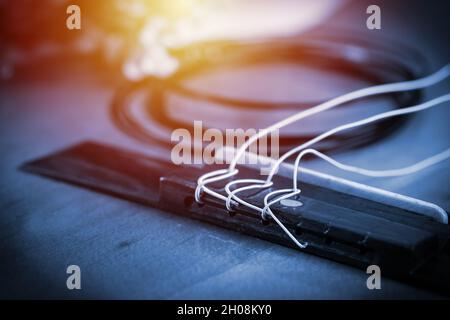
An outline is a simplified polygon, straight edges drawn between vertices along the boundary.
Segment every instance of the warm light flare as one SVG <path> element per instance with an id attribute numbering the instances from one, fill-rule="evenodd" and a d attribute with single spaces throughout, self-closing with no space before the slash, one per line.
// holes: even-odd
<path id="1" fill-rule="evenodd" d="M 158 4 L 154 1 L 147 1 L 148 6 L 155 5 L 155 15 L 150 15 L 139 36 L 139 46 L 124 66 L 124 72 L 129 79 L 136 80 L 149 75 L 164 77 L 170 75 L 178 69 L 180 62 L 170 55 L 169 50 L 208 40 L 239 40 L 292 34 L 304 31 L 321 22 L 333 12 L 342 1 L 330 0 L 318 0 L 313 2 L 302 0 L 283 0 L 277 1 L 257 0 L 212 0 L 208 1 L 194 0 L 174 0 L 172 1 L 162 1 Z"/>

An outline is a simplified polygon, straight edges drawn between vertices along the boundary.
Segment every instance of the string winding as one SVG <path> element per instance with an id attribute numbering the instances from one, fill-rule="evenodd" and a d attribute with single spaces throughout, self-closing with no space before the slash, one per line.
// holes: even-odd
<path id="1" fill-rule="evenodd" d="M 245 153 L 248 147 L 262 137 L 291 124 L 305 118 L 355 100 L 375 95 L 421 89 L 431 86 L 447 78 L 450 74 L 450 65 L 446 65 L 436 72 L 426 77 L 415 80 L 374 86 L 354 91 L 337 97 L 326 102 L 288 117 L 262 130 L 257 134 L 251 137 L 238 149 L 228 168 L 209 172 L 203 175 L 198 179 L 195 194 L 195 200 L 200 203 L 203 192 L 224 201 L 227 209 L 232 212 L 239 205 L 243 205 L 260 213 L 264 220 L 271 219 L 276 222 L 294 243 L 300 248 L 305 248 L 308 244 L 298 241 L 271 210 L 271 206 L 282 200 L 298 195 L 301 191 L 298 187 L 298 177 L 301 159 L 307 154 L 312 154 L 343 170 L 373 177 L 388 177 L 412 174 L 450 158 L 450 148 L 442 152 L 407 167 L 389 170 L 371 170 L 343 164 L 320 152 L 308 147 L 332 135 L 342 131 L 361 126 L 384 119 L 419 112 L 443 103 L 450 101 L 450 93 L 415 106 L 394 110 L 369 117 L 364 119 L 339 126 L 324 133 L 292 149 L 279 158 L 272 167 L 267 179 L 237 179 L 226 184 L 225 189 L 227 196 L 218 193 L 206 186 L 209 184 L 227 179 L 237 175 L 239 171 L 236 167 L 240 159 Z M 272 180 L 280 165 L 287 159 L 298 152 L 294 167 L 292 188 L 272 191 L 264 197 L 264 207 L 259 207 L 240 198 L 237 194 L 244 191 L 269 188 L 273 185 Z M 230 187 L 241 184 L 250 184 L 232 190 Z M 278 194 L 282 194 L 275 199 L 269 200 Z"/>

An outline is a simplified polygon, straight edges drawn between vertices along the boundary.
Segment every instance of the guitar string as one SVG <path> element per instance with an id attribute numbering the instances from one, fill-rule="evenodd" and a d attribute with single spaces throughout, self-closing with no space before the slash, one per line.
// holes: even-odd
<path id="1" fill-rule="evenodd" d="M 237 163 L 248 147 L 261 137 L 301 119 L 329 109 L 341 104 L 360 98 L 384 93 L 413 90 L 430 86 L 443 80 L 450 74 L 450 64 L 427 77 L 415 80 L 376 86 L 358 90 L 338 97 L 312 108 L 293 115 L 263 130 L 243 144 L 236 154 L 228 169 L 216 170 L 203 175 L 197 180 L 198 185 L 195 192 L 195 198 L 199 203 L 203 191 L 224 201 L 228 210 L 233 210 L 233 206 L 242 204 L 261 213 L 262 217 L 266 219 L 270 216 L 301 249 L 307 245 L 298 241 L 271 211 L 270 206 L 282 200 L 293 196 L 301 192 L 297 187 L 297 182 L 294 178 L 292 189 L 277 190 L 270 193 L 264 198 L 264 208 L 258 207 L 240 198 L 236 194 L 246 190 L 271 187 L 272 179 L 280 164 L 291 155 L 337 132 L 386 118 L 420 111 L 450 100 L 450 95 L 445 95 L 417 106 L 395 110 L 374 116 L 352 123 L 337 127 L 285 153 L 275 164 L 266 180 L 252 179 L 240 179 L 232 181 L 225 186 L 228 197 L 224 196 L 210 189 L 205 185 L 230 178 L 238 174 Z M 385 174 L 389 171 L 367 170 L 342 164 L 313 149 L 306 149 L 297 158 L 293 177 L 297 177 L 300 159 L 307 153 L 311 153 L 342 169 L 363 174 Z M 406 168 L 391 170 L 388 174 L 407 174 L 421 170 L 434 164 L 436 160 L 442 161 L 450 156 L 448 150 Z M 230 186 L 242 183 L 253 183 L 252 185 L 239 188 L 232 191 Z M 281 193 L 288 193 L 269 202 L 268 198 Z"/>
<path id="2" fill-rule="evenodd" d="M 282 120 L 267 128 L 259 132 L 246 141 L 238 150 L 232 161 L 227 169 L 216 170 L 205 174 L 199 177 L 197 181 L 197 187 L 195 193 L 195 200 L 201 203 L 201 196 L 203 192 L 222 200 L 226 201 L 227 198 L 207 187 L 208 184 L 219 181 L 224 180 L 237 175 L 239 171 L 236 167 L 239 160 L 246 151 L 248 147 L 260 138 L 297 121 L 348 102 L 370 96 L 396 92 L 416 90 L 431 86 L 447 78 L 450 74 L 450 65 L 447 65 L 436 72 L 426 77 L 414 80 L 380 85 L 370 87 L 357 90 L 337 97 L 326 102 L 306 110 L 302 111 Z M 282 156 L 277 163 L 281 163 L 292 154 L 296 152 L 291 150 Z M 274 168 L 269 178 L 271 179 L 276 171 Z"/>
<path id="3" fill-rule="evenodd" d="M 288 231 L 286 232 L 285 228 L 275 216 L 270 207 L 284 199 L 294 197 L 302 191 L 298 187 L 298 174 L 300 167 L 300 160 L 307 154 L 313 154 L 342 170 L 348 171 L 371 177 L 391 177 L 412 174 L 417 172 L 450 158 L 450 149 L 446 150 L 407 167 L 389 170 L 370 170 L 354 166 L 347 165 L 337 161 L 326 155 L 314 149 L 305 149 L 299 153 L 294 164 L 293 179 L 293 187 L 289 189 L 276 190 L 269 193 L 264 197 L 264 207 L 260 208 L 237 196 L 238 193 L 254 189 L 262 189 L 271 187 L 274 183 L 271 181 L 254 179 L 239 179 L 232 181 L 225 186 L 225 190 L 228 195 L 226 203 L 227 210 L 235 210 L 231 203 L 232 200 L 238 203 L 260 212 L 264 221 L 270 217 L 276 221 L 283 229 L 291 239 L 295 237 Z M 387 112 L 370 117 L 351 123 L 340 126 L 325 133 L 320 136 L 323 139 L 333 134 L 338 132 L 384 119 L 418 112 L 431 108 L 443 103 L 450 101 L 450 93 L 418 105 L 411 107 Z M 254 183 L 231 191 L 231 186 L 243 183 Z M 268 199 L 275 195 L 285 193 L 285 194 L 269 202 Z M 306 244 L 301 244 L 297 241 L 294 241 L 299 247 L 304 248 Z M 309 146 L 312 144 L 308 142 L 303 145 Z"/>

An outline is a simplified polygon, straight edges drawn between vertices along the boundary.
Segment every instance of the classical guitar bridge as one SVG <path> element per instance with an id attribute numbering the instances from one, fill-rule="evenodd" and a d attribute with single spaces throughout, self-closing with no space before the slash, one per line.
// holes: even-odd
<path id="1" fill-rule="evenodd" d="M 450 227 L 446 224 L 447 212 L 431 204 L 307 170 L 301 174 L 302 194 L 272 206 L 273 212 L 295 237 L 309 244 L 305 249 L 299 249 L 276 223 L 264 223 L 260 213 L 242 206 L 230 213 L 222 200 L 206 195 L 202 195 L 202 203 L 198 203 L 193 199 L 198 177 L 212 168 L 197 166 L 176 166 L 164 160 L 93 142 L 86 142 L 25 164 L 22 169 L 27 171 L 88 188 L 120 198 L 158 208 L 296 249 L 364 269 L 375 263 L 383 270 L 383 274 L 409 282 L 430 287 L 450 294 Z M 291 183 L 291 167 L 284 166 L 273 182 L 278 188 L 289 187 Z M 244 194 L 246 201 L 262 206 L 264 196 L 273 189 Z M 239 174 L 242 178 L 255 176 L 256 172 L 251 167 L 242 167 Z M 224 193 L 223 182 L 219 185 L 208 186 L 219 193 Z"/>

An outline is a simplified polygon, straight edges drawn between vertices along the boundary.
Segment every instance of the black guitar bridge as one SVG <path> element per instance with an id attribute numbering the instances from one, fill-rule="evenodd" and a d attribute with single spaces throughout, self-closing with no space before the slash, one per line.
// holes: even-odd
<path id="1" fill-rule="evenodd" d="M 194 193 L 199 175 L 216 168 L 195 166 L 177 166 L 165 161 L 118 148 L 87 142 L 25 164 L 22 168 L 27 171 L 88 188 L 128 200 L 161 209 L 216 225 L 364 269 L 373 264 L 378 265 L 385 275 L 409 282 L 433 288 L 445 293 L 450 294 L 450 227 L 441 220 L 446 219 L 446 213 L 438 210 L 431 205 L 399 196 L 387 196 L 374 189 L 356 187 L 339 182 L 335 183 L 329 179 L 312 173 L 302 174 L 302 193 L 296 198 L 272 206 L 272 211 L 297 239 L 309 243 L 305 249 L 299 249 L 276 223 L 264 223 L 259 213 L 242 206 L 230 214 L 222 200 L 203 195 L 201 204 L 194 201 Z M 290 188 L 291 178 L 288 171 L 287 176 L 282 173 L 274 177 L 275 188 Z M 264 197 L 272 188 L 256 193 L 245 195 L 247 201 L 262 206 Z M 259 173 L 250 167 L 241 167 L 239 177 L 254 177 Z M 211 184 L 211 188 L 218 192 L 223 192 L 224 181 L 219 185 Z"/>

